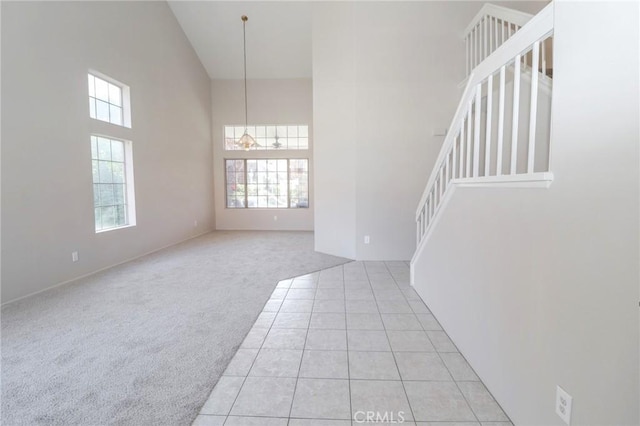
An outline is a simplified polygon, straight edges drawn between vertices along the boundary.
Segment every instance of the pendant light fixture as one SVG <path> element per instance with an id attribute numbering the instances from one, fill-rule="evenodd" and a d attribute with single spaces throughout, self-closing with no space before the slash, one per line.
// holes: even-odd
<path id="1" fill-rule="evenodd" d="M 279 142 L 279 138 L 277 132 L 277 128 L 276 126 L 275 135 L 275 141 L 272 145 L 273 148 L 277 149 L 281 148 L 283 144 Z"/>
<path id="2" fill-rule="evenodd" d="M 246 151 L 248 151 L 253 147 L 259 147 L 259 146 L 251 135 L 249 135 L 247 130 L 248 126 L 248 121 L 247 92 L 246 49 L 246 23 L 248 19 L 247 15 L 242 15 L 241 19 L 243 23 L 243 43 L 244 65 L 244 96 L 245 118 L 245 128 L 244 133 L 241 137 L 235 144 L 241 147 Z"/>

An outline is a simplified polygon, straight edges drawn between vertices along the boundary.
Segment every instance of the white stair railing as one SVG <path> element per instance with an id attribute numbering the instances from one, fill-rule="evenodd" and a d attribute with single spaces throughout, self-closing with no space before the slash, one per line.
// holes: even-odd
<path id="1" fill-rule="evenodd" d="M 474 68 L 478 65 L 529 21 L 534 16 L 529 14 L 515 10 L 487 3 L 479 11 L 465 30 L 464 37 L 466 48 L 466 75 L 468 76 Z"/>
<path id="2" fill-rule="evenodd" d="M 512 186 L 548 186 L 553 177 L 549 170 L 549 142 L 550 104 L 552 83 L 542 63 L 545 57 L 541 51 L 541 45 L 550 44 L 553 33 L 553 4 L 550 4 L 502 44 L 472 71 L 442 147 L 418 206 L 416 214 L 418 248 L 414 257 L 418 255 L 426 237 L 438 218 L 438 212 L 450 194 L 453 187 L 460 185 L 467 186 L 497 184 Z M 544 93 L 548 103 L 544 105 L 538 103 L 539 93 Z M 525 55 L 531 57 L 531 67 L 524 65 L 522 59 Z"/>

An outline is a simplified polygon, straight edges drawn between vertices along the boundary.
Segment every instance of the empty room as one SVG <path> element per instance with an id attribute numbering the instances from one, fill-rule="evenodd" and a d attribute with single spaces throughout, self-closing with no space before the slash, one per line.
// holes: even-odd
<path id="1" fill-rule="evenodd" d="M 1 424 L 8 426 L 62 425 L 311 426 L 404 425 L 412 426 L 639 425 L 640 414 L 640 3 L 633 1 L 11 1 L 0 1 L 1 353 Z"/>

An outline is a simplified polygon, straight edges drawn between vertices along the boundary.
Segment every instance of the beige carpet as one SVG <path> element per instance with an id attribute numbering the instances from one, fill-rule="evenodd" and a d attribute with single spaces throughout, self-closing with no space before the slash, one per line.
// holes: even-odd
<path id="1" fill-rule="evenodd" d="M 2 424 L 6 426 L 21 425 L 189 425 L 195 417 L 279 280 L 344 263 L 344 259 L 313 252 L 313 234 L 305 232 L 215 232 L 38 295 L 2 307 Z"/>

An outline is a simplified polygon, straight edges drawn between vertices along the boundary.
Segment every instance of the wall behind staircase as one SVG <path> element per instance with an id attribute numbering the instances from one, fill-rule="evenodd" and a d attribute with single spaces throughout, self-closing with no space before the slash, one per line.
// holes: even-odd
<path id="1" fill-rule="evenodd" d="M 482 6 L 482 2 L 318 2 L 313 9 L 313 93 L 315 177 L 315 238 L 317 251 L 363 260 L 408 260 L 415 250 L 415 232 L 414 213 L 431 170 L 444 138 L 438 134 L 448 127 L 462 92 L 458 85 L 465 77 L 465 47 L 461 33 Z M 546 2 L 498 2 L 498 4 L 534 13 L 544 7 Z M 366 235 L 370 236 L 370 245 L 363 242 Z"/>
<path id="2" fill-rule="evenodd" d="M 639 16 L 638 3 L 557 1 L 555 5 L 555 46 L 551 168 L 556 178 L 549 189 L 460 188 L 455 191 L 415 266 L 416 288 L 515 424 L 520 425 L 563 425 L 553 411 L 557 384 L 573 396 L 573 425 L 638 425 L 639 417 L 638 347 L 639 254 L 639 85 L 638 42 Z"/>

